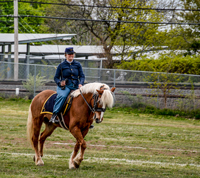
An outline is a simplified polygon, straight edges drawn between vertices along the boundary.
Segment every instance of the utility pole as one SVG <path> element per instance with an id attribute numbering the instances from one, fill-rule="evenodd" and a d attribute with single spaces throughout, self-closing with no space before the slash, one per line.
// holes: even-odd
<path id="1" fill-rule="evenodd" d="M 18 0 L 14 0 L 14 80 L 17 81 L 18 79 L 18 61 L 19 63 L 18 58 Z"/>

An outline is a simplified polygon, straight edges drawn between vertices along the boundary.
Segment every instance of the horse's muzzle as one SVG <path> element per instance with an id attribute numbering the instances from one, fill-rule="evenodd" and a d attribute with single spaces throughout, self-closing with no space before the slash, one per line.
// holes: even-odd
<path id="1" fill-rule="evenodd" d="M 97 123 L 101 123 L 103 121 L 101 120 L 96 118 L 95 121 Z"/>

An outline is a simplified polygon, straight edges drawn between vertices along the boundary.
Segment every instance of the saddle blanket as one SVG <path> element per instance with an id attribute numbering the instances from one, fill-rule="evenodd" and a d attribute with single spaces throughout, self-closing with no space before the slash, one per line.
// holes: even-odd
<path id="1" fill-rule="evenodd" d="M 55 102 L 56 96 L 57 98 L 57 93 L 52 93 L 54 94 L 50 95 L 44 103 L 41 111 L 41 114 L 47 113 L 48 114 L 53 114 L 53 109 Z M 69 109 L 70 109 L 72 101 L 72 97 L 70 95 L 66 100 L 61 110 L 61 111 L 63 114 L 64 116 Z"/>

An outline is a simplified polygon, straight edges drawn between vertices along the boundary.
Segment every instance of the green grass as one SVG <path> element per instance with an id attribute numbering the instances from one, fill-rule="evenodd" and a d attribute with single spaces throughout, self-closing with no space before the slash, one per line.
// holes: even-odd
<path id="1" fill-rule="evenodd" d="M 51 137 L 48 138 L 45 144 L 44 155 L 43 160 L 45 165 L 41 167 L 34 166 L 33 157 L 34 153 L 26 139 L 26 124 L 29 106 L 30 102 L 23 100 L 5 100 L 1 99 L 0 104 L 0 177 L 40 177 L 44 178 L 49 177 L 99 177 L 103 178 L 118 177 L 140 177 L 144 178 L 149 177 L 173 177 L 177 178 L 200 177 L 200 120 L 188 119 L 178 117 L 144 114 L 128 109 L 116 108 L 106 111 L 102 124 L 94 124 L 95 128 L 88 133 L 85 139 L 87 143 L 87 147 L 82 164 L 78 170 L 68 170 L 68 163 L 69 159 L 74 146 L 75 140 L 69 132 L 59 128 L 55 130 Z"/>
<path id="2" fill-rule="evenodd" d="M 200 110 L 198 109 L 193 110 L 185 109 L 184 110 L 178 109 L 167 109 L 169 108 L 160 109 L 153 106 L 146 105 L 142 103 L 138 103 L 140 104 L 134 104 L 130 107 L 126 106 L 120 106 L 120 104 L 116 104 L 119 105 L 113 109 L 112 112 L 115 112 L 116 110 L 123 111 L 123 113 L 129 114 L 132 113 L 142 113 L 158 115 L 171 116 L 179 116 L 185 118 L 189 118 L 200 119 Z"/>

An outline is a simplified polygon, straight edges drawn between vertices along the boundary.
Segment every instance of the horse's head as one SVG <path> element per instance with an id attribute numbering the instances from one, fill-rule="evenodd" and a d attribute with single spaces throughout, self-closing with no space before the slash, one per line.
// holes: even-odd
<path id="1" fill-rule="evenodd" d="M 111 88 L 111 90 L 109 90 L 103 87 L 101 87 L 100 90 L 96 90 L 97 92 L 97 94 L 94 94 L 93 97 L 94 101 L 94 105 L 93 107 L 95 112 L 94 114 L 94 118 L 96 122 L 97 123 L 101 123 L 103 120 L 104 113 L 106 109 L 106 107 L 112 108 L 111 107 L 113 106 L 114 100 L 112 93 L 115 91 L 115 87 Z"/>
<path id="2" fill-rule="evenodd" d="M 77 97 L 80 94 L 87 105 L 89 109 L 93 114 L 93 117 L 97 124 L 102 122 L 104 113 L 106 109 L 106 107 L 112 108 L 114 101 L 113 92 L 115 91 L 115 87 L 111 88 L 106 84 L 101 83 L 97 83 L 93 82 L 95 83 L 90 83 L 86 84 L 79 89 L 80 90 L 75 90 L 72 94 L 73 97 Z M 86 101 L 88 100 L 84 97 L 88 96 L 91 97 L 91 93 L 93 94 L 91 99 L 88 98 L 89 102 Z M 88 95 L 82 96 L 84 95 L 82 94 L 90 94 Z"/>

